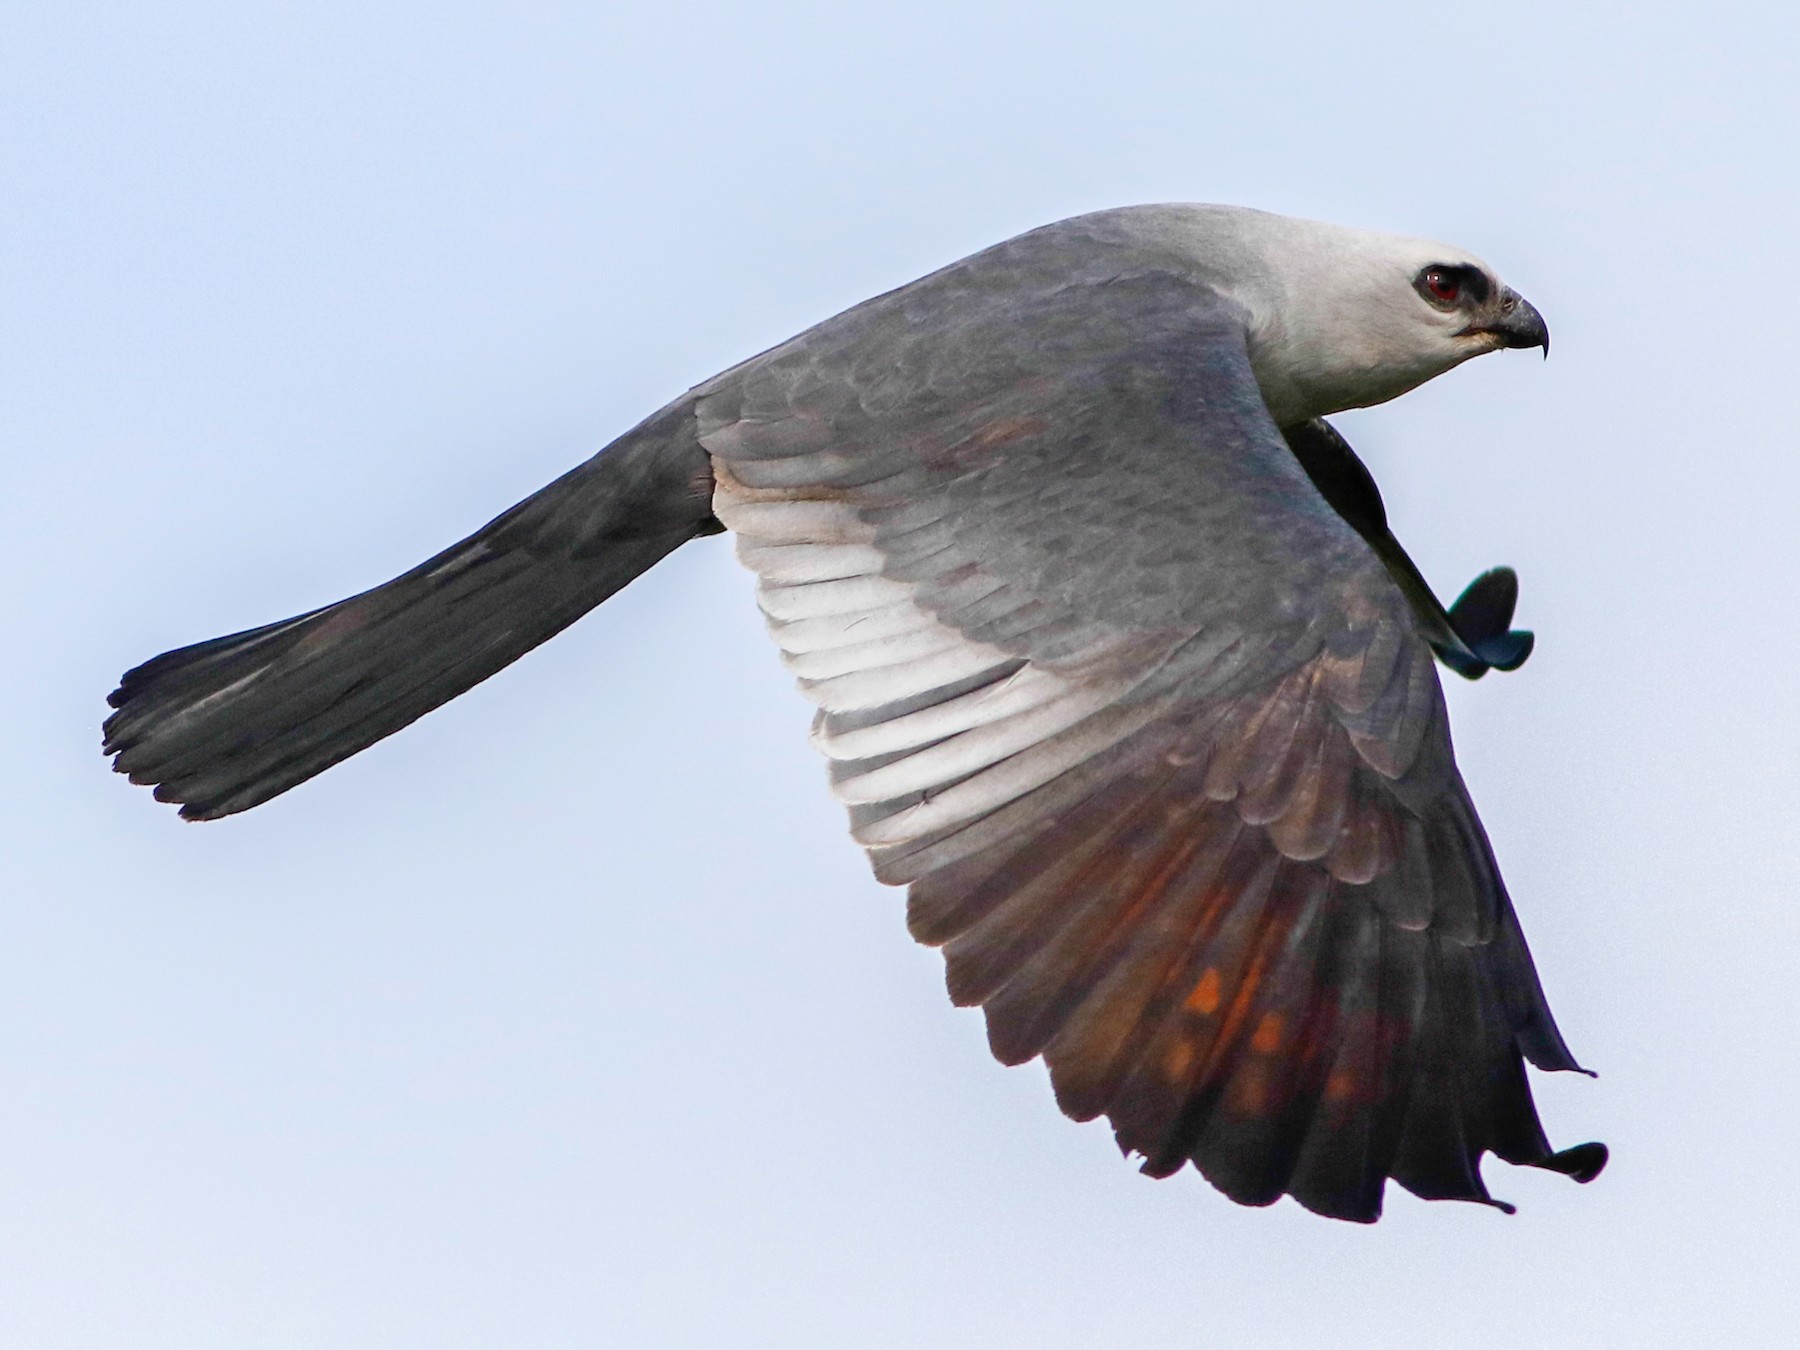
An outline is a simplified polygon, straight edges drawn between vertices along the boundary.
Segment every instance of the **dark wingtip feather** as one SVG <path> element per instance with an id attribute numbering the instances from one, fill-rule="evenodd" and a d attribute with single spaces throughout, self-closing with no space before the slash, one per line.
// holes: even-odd
<path id="1" fill-rule="evenodd" d="M 1610 1152 L 1605 1144 L 1595 1141 L 1570 1147 L 1529 1164 L 1536 1167 L 1560 1173 L 1582 1184 L 1590 1182 L 1599 1176 L 1609 1162 Z"/>
<path id="2" fill-rule="evenodd" d="M 1448 613 L 1457 632 L 1472 647 L 1481 640 L 1504 633 L 1510 626 L 1516 609 L 1519 588 L 1517 574 L 1511 567 L 1500 566 L 1486 571 L 1473 580 L 1450 606 Z"/>
<path id="3" fill-rule="evenodd" d="M 1444 665 L 1463 678 L 1472 681 L 1481 679 L 1491 667 L 1487 662 L 1479 659 L 1473 659 L 1447 646 L 1434 646 L 1437 657 Z"/>
<path id="4" fill-rule="evenodd" d="M 1522 666 L 1532 653 L 1535 646 L 1535 634 L 1529 630 L 1510 630 L 1472 644 L 1472 648 L 1487 665 L 1504 672 L 1515 670 Z"/>
<path id="5" fill-rule="evenodd" d="M 1519 669 L 1532 653 L 1536 639 L 1531 631 L 1510 629 L 1518 598 L 1518 578 L 1510 567 L 1495 567 L 1477 577 L 1446 611 L 1450 624 L 1480 664 L 1439 655 L 1455 672 L 1474 680 L 1489 668 L 1507 671 Z"/>

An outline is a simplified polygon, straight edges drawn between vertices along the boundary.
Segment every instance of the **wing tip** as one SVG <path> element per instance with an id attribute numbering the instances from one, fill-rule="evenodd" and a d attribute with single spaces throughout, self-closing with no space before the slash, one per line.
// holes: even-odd
<path id="1" fill-rule="evenodd" d="M 1598 1141 L 1591 1141 L 1555 1152 L 1542 1159 L 1534 1161 L 1529 1165 L 1545 1170 L 1553 1171 L 1569 1177 L 1578 1183 L 1584 1185 L 1596 1179 L 1604 1170 L 1610 1159 L 1610 1151 L 1606 1145 Z"/>

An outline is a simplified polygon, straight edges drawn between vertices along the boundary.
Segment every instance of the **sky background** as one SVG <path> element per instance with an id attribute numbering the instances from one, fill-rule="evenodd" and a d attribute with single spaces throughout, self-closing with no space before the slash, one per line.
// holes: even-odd
<path id="1" fill-rule="evenodd" d="M 1789 5 L 1056 3 L 110 4 L 13 0 L 0 23 L 0 1344 L 25 1350 L 531 1350 L 567 1347 L 1750 1346 L 1784 1344 L 1800 1314 L 1795 811 L 1800 765 L 1793 410 L 1800 41 Z M 1553 1141 L 1607 1140 L 1614 1163 L 1591 1187 L 1489 1161 L 1489 1183 L 1520 1215 L 1391 1196 L 1375 1229 L 1228 1204 L 1192 1173 L 1152 1183 L 1119 1158 L 1104 1125 L 1063 1121 L 1040 1068 L 992 1064 L 978 1013 L 947 1006 L 938 956 L 907 941 L 902 896 L 871 881 L 804 737 L 810 713 L 782 670 L 725 539 L 694 543 L 556 641 L 411 729 L 250 815 L 194 827 L 106 771 L 97 728 L 117 674 L 160 650 L 307 610 L 390 577 L 485 522 L 696 381 L 850 304 L 1025 228 L 1092 208 L 1152 200 L 1224 201 L 1455 241 L 1485 256 L 1549 317 L 1555 356 L 1495 355 L 1342 424 L 1381 479 L 1397 532 L 1446 598 L 1484 566 L 1516 565 L 1538 652 L 1523 671 L 1450 690 L 1458 748 L 1567 1038 L 1601 1078 L 1536 1077 Z"/>

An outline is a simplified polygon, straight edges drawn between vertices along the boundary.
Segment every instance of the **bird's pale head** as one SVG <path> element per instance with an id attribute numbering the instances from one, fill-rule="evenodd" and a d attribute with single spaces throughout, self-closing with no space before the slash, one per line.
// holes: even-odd
<path id="1" fill-rule="evenodd" d="M 1451 245 L 1230 208 L 1218 208 L 1208 223 L 1236 256 L 1240 281 L 1230 289 L 1251 314 L 1251 359 L 1265 399 L 1280 425 L 1389 400 L 1477 355 L 1505 347 L 1549 347 L 1549 333 L 1540 313 L 1477 257 Z"/>

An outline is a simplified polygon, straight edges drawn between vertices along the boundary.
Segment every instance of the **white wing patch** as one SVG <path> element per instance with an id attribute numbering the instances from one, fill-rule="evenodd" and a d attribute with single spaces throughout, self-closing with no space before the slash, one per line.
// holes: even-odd
<path id="1" fill-rule="evenodd" d="M 847 806 L 873 808 L 855 835 L 873 853 L 953 830 L 1003 806 L 1129 733 L 1104 713 L 1130 682 L 1077 678 L 1023 661 L 1003 649 L 971 639 L 916 604 L 913 586 L 883 576 L 875 529 L 861 520 L 852 505 L 800 489 L 753 490 L 736 480 L 727 463 L 715 457 L 714 514 L 737 535 L 738 558 L 759 575 L 758 602 L 800 688 L 820 709 L 811 739 L 832 761 L 833 791 Z"/>

